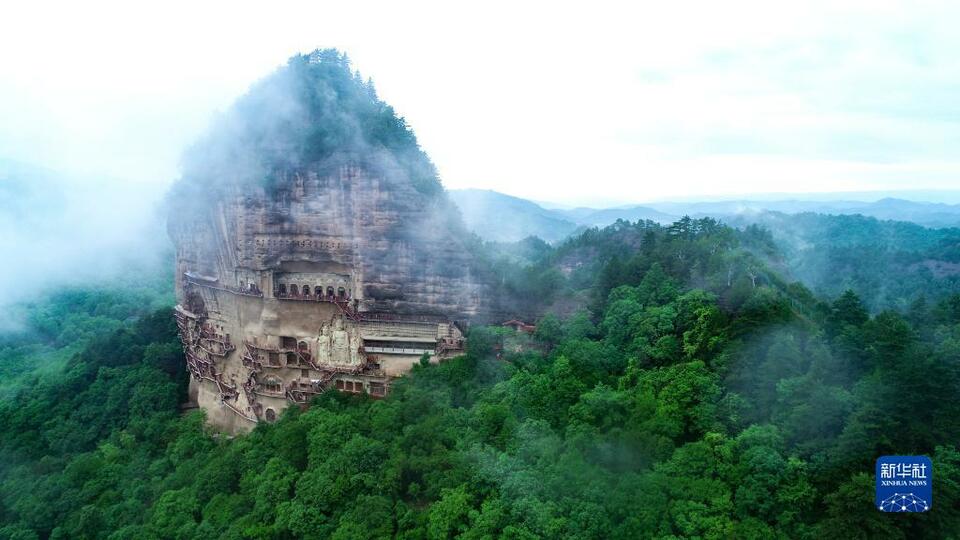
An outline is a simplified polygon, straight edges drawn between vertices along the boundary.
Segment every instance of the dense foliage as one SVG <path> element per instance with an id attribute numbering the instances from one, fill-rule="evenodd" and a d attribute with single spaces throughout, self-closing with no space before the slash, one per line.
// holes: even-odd
<path id="1" fill-rule="evenodd" d="M 785 254 L 785 262 L 793 276 L 801 280 L 819 294 L 834 297 L 849 289 L 853 289 L 873 312 L 888 309 L 906 310 L 915 301 L 938 301 L 950 295 L 960 293 L 960 228 L 933 229 L 902 221 L 884 221 L 860 215 L 832 215 L 805 213 L 792 215 L 769 212 L 758 215 L 741 217 L 737 222 L 758 224 L 769 230 Z"/>
<path id="2" fill-rule="evenodd" d="M 960 529 L 960 414 L 960 297 L 872 315 L 854 291 L 821 301 L 800 284 L 783 282 L 758 256 L 777 260 L 768 234 L 758 228 L 739 232 L 709 220 L 684 220 L 666 228 L 645 222 L 589 231 L 557 249 L 529 241 L 507 257 L 532 260 L 532 276 L 551 272 L 561 294 L 575 292 L 589 309 L 564 318 L 545 315 L 533 337 L 498 328 L 473 329 L 467 355 L 442 364 L 417 366 L 383 401 L 329 392 L 318 397 L 307 412 L 291 409 L 277 422 L 231 440 L 207 431 L 201 412 L 179 413 L 184 371 L 171 315 L 162 310 L 95 342 L 70 360 L 62 375 L 41 375 L 0 406 L 0 449 L 5 465 L 0 476 L 0 537 L 15 538 L 525 538 L 944 538 Z M 878 455 L 929 454 L 934 462 L 934 509 L 927 514 L 884 515 L 873 507 L 873 463 Z"/>
<path id="3" fill-rule="evenodd" d="M 710 218 L 696 220 L 686 217 L 669 226 L 664 226 L 652 221 L 625 222 L 619 221 L 604 229 L 591 228 L 553 248 L 542 240 L 532 237 L 513 244 L 489 243 L 478 252 L 496 253 L 486 265 L 495 269 L 495 281 L 514 302 L 516 309 L 526 309 L 536 312 L 551 311 L 570 315 L 587 303 L 598 314 L 602 312 L 610 292 L 616 285 L 639 281 L 656 263 L 658 272 L 668 272 L 686 286 L 704 289 L 717 295 L 719 304 L 735 310 L 760 286 L 774 286 L 791 293 L 797 307 L 812 306 L 813 296 L 799 282 L 788 286 L 768 265 L 780 261 L 770 233 L 755 226 L 739 230 L 725 226 Z"/>
<path id="4" fill-rule="evenodd" d="M 0 333 L 0 391 L 6 391 L 19 384 L 19 376 L 42 370 L 60 370 L 71 356 L 80 351 L 95 337 L 108 334 L 135 321 L 139 317 L 149 314 L 164 306 L 172 306 L 173 292 L 169 272 L 139 272 L 132 281 L 114 281 L 112 285 L 105 285 L 57 289 L 39 296 L 33 301 L 6 307 L 6 317 L 10 319 L 7 325 L 12 327 Z"/>

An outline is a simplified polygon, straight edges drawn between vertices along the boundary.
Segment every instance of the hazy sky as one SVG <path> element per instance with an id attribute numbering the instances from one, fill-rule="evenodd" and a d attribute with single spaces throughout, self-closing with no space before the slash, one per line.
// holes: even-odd
<path id="1" fill-rule="evenodd" d="M 675 2 L 619 3 L 445 2 L 15 2 L 4 7 L 0 29 L 0 156 L 68 170 L 124 178 L 157 192 L 177 175 L 179 153 L 208 123 L 212 115 L 293 54 L 330 46 L 346 51 L 363 74 L 373 78 L 382 97 L 405 116 L 440 169 L 446 187 L 485 187 L 524 197 L 562 202 L 611 203 L 685 196 L 784 191 L 838 191 L 888 189 L 950 189 L 960 186 L 960 40 L 958 3 L 872 2 Z"/>

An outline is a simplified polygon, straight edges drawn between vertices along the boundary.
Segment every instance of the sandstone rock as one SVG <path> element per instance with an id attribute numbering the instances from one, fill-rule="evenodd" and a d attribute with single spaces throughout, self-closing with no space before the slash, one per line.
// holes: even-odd
<path id="1" fill-rule="evenodd" d="M 192 377 L 191 394 L 215 424 L 228 431 L 248 430 L 258 420 L 273 420 L 289 403 L 306 404 L 313 395 L 332 389 L 385 396 L 392 378 L 405 372 L 426 353 L 434 362 L 462 351 L 464 321 L 490 313 L 493 295 L 488 273 L 477 258 L 476 239 L 469 234 L 437 181 L 433 169 L 402 121 L 351 74 L 342 56 L 295 57 L 288 68 L 254 89 L 233 114 L 231 128 L 216 131 L 192 151 L 185 173 L 170 198 L 169 231 L 176 246 L 177 316 Z M 243 105 L 264 103 L 258 92 L 270 94 L 270 100 L 291 103 L 280 108 L 279 119 L 262 118 L 273 109 Z M 310 142 L 334 131 L 347 147 L 313 149 Z M 351 125 L 381 126 L 370 134 Z M 291 157 L 275 148 L 298 149 Z M 345 122 L 344 126 L 313 125 L 324 122 Z M 385 129 L 393 135 L 373 137 Z"/>

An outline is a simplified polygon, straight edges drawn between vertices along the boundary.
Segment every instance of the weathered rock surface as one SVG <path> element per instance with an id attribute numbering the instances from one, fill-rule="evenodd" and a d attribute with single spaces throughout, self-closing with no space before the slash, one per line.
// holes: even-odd
<path id="1" fill-rule="evenodd" d="M 273 421 L 290 404 L 306 405 L 315 394 L 331 390 L 385 396 L 393 377 L 402 375 L 424 356 L 435 362 L 463 351 L 463 321 L 484 319 L 496 312 L 491 273 L 480 260 L 476 238 L 468 234 L 457 211 L 440 186 L 433 167 L 406 126 L 349 67 L 346 58 L 332 51 L 322 51 L 293 58 L 288 66 L 256 86 L 212 132 L 188 154 L 184 175 L 170 196 L 169 232 L 176 246 L 177 320 L 192 378 L 190 393 L 214 425 L 232 433 L 249 429 L 259 420 Z"/>
<path id="2" fill-rule="evenodd" d="M 470 239 L 452 216 L 450 206 L 443 195 L 429 197 L 416 191 L 411 185 L 382 174 L 373 174 L 358 165 L 342 165 L 330 170 L 309 169 L 289 174 L 288 188 L 269 193 L 262 186 L 234 192 L 197 215 L 172 215 L 169 228 L 177 246 L 177 274 L 211 278 L 221 284 L 238 287 L 254 283 L 262 291 L 272 291 L 278 283 L 329 287 L 345 284 L 349 297 L 359 301 L 358 310 L 404 314 L 435 314 L 463 320 L 483 313 L 491 297 L 481 269 L 470 250 Z"/>

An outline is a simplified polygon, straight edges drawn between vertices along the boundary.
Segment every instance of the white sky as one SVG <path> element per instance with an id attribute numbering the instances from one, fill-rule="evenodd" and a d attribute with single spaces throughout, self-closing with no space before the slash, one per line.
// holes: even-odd
<path id="1" fill-rule="evenodd" d="M 214 111 L 224 109 L 252 83 L 298 52 L 333 46 L 347 52 L 363 75 L 373 77 L 381 96 L 405 116 L 438 166 L 447 188 L 477 187 L 562 203 L 613 204 L 657 199 L 742 193 L 960 188 L 960 33 L 958 4 L 872 2 L 543 2 L 153 2 L 10 2 L 0 14 L 0 156 L 70 171 L 122 178 L 159 193 L 177 174 L 181 149 L 203 131 Z"/>

